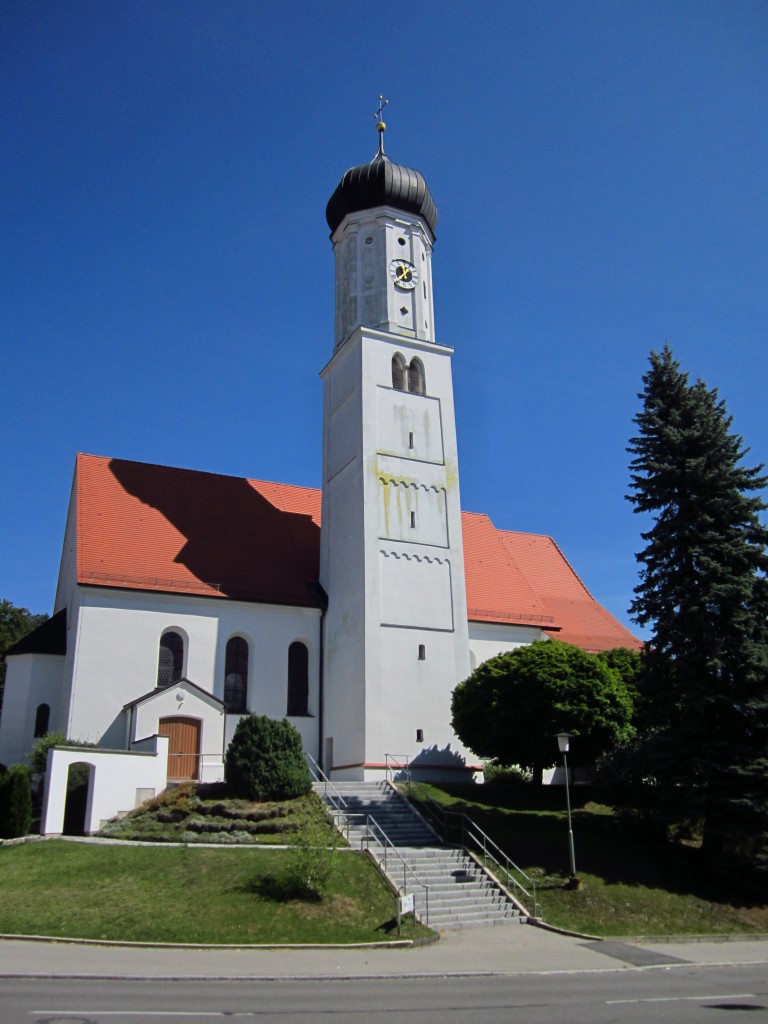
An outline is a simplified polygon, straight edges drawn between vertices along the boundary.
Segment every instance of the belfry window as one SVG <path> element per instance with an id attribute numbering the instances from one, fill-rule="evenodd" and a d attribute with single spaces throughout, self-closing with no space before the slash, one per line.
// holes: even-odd
<path id="1" fill-rule="evenodd" d="M 288 657 L 288 690 L 287 713 L 288 717 L 300 717 L 309 715 L 308 707 L 309 685 L 308 673 L 309 663 L 308 649 L 302 642 L 296 641 L 290 645 Z"/>
<path id="2" fill-rule="evenodd" d="M 402 356 L 398 353 L 392 359 L 392 385 L 393 389 L 402 391 L 406 390 L 406 365 Z"/>
<path id="3" fill-rule="evenodd" d="M 426 395 L 425 373 L 423 364 L 420 359 L 415 358 L 407 365 L 402 355 L 398 352 L 392 359 L 392 386 L 394 390 L 407 391 L 412 394 L 421 395 Z"/>
<path id="4" fill-rule="evenodd" d="M 233 637 L 227 642 L 225 660 L 224 701 L 228 714 L 241 714 L 247 711 L 247 692 L 249 649 L 247 641 L 241 637 Z"/>
<path id="5" fill-rule="evenodd" d="M 170 630 L 162 636 L 160 641 L 157 680 L 157 687 L 166 687 L 182 678 L 184 649 L 184 642 L 180 634 Z"/>
<path id="6" fill-rule="evenodd" d="M 408 391 L 414 394 L 421 395 L 425 395 L 425 378 L 423 365 L 418 358 L 414 358 L 411 362 L 408 368 Z"/>

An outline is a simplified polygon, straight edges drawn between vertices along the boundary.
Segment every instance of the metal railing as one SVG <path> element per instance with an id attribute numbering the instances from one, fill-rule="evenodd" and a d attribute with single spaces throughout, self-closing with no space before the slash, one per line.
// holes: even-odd
<path id="1" fill-rule="evenodd" d="M 391 754 L 385 753 L 385 778 L 387 782 L 394 781 L 390 777 L 390 772 L 395 773 L 402 773 L 407 784 L 407 790 L 409 795 L 411 791 L 411 780 L 410 755 L 404 754 Z"/>
<path id="2" fill-rule="evenodd" d="M 202 770 L 206 767 L 220 767 L 222 763 L 222 754 L 169 753 L 167 764 L 167 780 L 174 782 L 200 782 L 202 777 Z"/>
<path id="3" fill-rule="evenodd" d="M 351 816 L 348 810 L 348 806 L 346 801 L 320 767 L 313 757 L 305 749 L 304 753 L 313 780 L 323 786 L 323 795 L 329 805 L 329 809 L 335 826 L 345 837 L 349 843 L 349 829 Z"/>
<path id="4" fill-rule="evenodd" d="M 365 815 L 365 833 L 361 839 L 361 847 L 365 847 L 379 867 L 383 869 L 384 874 L 396 884 L 395 869 L 398 874 L 401 866 L 403 877 L 402 886 L 397 886 L 398 897 L 408 892 L 408 877 L 424 890 L 425 904 L 425 913 L 422 919 L 423 923 L 429 925 L 429 884 L 421 880 L 404 858 L 383 830 L 371 815 Z M 383 852 L 379 855 L 371 849 L 371 842 L 376 843 L 376 849 Z M 400 863 L 394 866 L 394 870 L 390 870 L 394 856 Z"/>
<path id="5" fill-rule="evenodd" d="M 492 863 L 503 884 L 514 893 L 519 893 L 527 899 L 533 907 L 533 915 L 523 905 L 522 910 L 529 916 L 539 917 L 539 909 L 536 891 L 536 880 L 530 876 L 505 853 L 492 838 L 485 833 L 466 813 L 447 810 L 429 796 L 420 795 L 417 800 L 422 806 L 426 817 L 433 821 L 446 842 L 455 842 L 469 849 L 475 848 L 483 861 Z M 518 879 L 524 879 L 529 888 Z"/>
<path id="6" fill-rule="evenodd" d="M 399 897 L 408 892 L 408 876 L 424 890 L 425 898 L 424 924 L 429 924 L 429 885 L 421 880 L 402 856 L 373 816 L 362 812 L 350 812 L 346 801 L 310 754 L 304 751 L 313 780 L 323 786 L 323 796 L 330 805 L 329 809 L 335 825 L 350 842 L 350 826 L 358 822 L 365 825 L 360 841 L 361 848 L 366 850 L 386 876 L 395 886 L 399 905 Z M 403 871 L 403 886 L 398 885 L 390 869 L 393 855 L 399 860 Z M 375 843 L 375 850 L 371 850 L 371 843 Z M 381 856 L 374 851 L 381 850 Z"/>

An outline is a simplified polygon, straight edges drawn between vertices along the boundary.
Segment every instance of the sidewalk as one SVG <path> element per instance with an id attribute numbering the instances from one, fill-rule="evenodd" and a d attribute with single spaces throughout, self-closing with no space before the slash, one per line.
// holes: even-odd
<path id="1" fill-rule="evenodd" d="M 622 941 L 598 942 L 562 935 L 528 925 L 458 930 L 444 933 L 436 944 L 413 948 L 264 949 L 173 949 L 157 947 L 122 947 L 11 940 L 0 940 L 0 977 L 30 977 L 233 978 L 291 978 L 398 977 L 433 975 L 482 975 L 600 971 L 688 965 L 758 963 L 768 964 L 768 940 L 721 942 L 626 943 Z"/>

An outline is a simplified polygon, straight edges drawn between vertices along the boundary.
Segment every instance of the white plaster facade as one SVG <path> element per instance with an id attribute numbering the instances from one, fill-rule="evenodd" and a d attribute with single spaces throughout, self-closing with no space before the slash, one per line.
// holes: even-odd
<path id="1" fill-rule="evenodd" d="M 97 832 L 106 821 L 121 811 L 128 811 L 161 792 L 166 787 L 166 770 L 169 739 L 163 736 L 152 736 L 130 753 L 120 750 L 96 750 L 61 746 L 50 749 L 48 755 L 41 835 L 61 835 L 64 830 L 68 775 L 71 765 L 87 765 L 90 770 L 88 800 L 85 815 L 85 833 L 90 834 Z"/>

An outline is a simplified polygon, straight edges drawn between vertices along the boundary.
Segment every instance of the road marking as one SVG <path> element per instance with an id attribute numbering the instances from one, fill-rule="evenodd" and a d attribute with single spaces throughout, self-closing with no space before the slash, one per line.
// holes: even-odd
<path id="1" fill-rule="evenodd" d="M 31 1010 L 27 1012 L 30 1016 L 47 1015 L 63 1020 L 68 1018 L 85 1017 L 125 1016 L 136 1017 L 225 1017 L 229 1018 L 236 1017 L 254 1016 L 257 1011 L 240 1011 L 236 1012 L 214 1011 L 180 1011 L 166 1010 L 162 1011 L 112 1010 L 84 1010 L 80 1009 L 60 1010 Z"/>
<path id="2" fill-rule="evenodd" d="M 681 1001 L 695 1001 L 728 1000 L 738 999 L 757 998 L 756 994 L 748 993 L 741 993 L 739 994 L 728 994 L 706 995 L 661 997 L 655 997 L 628 999 L 612 1000 L 607 1000 L 605 1005 L 628 1004 L 672 1002 Z"/>

